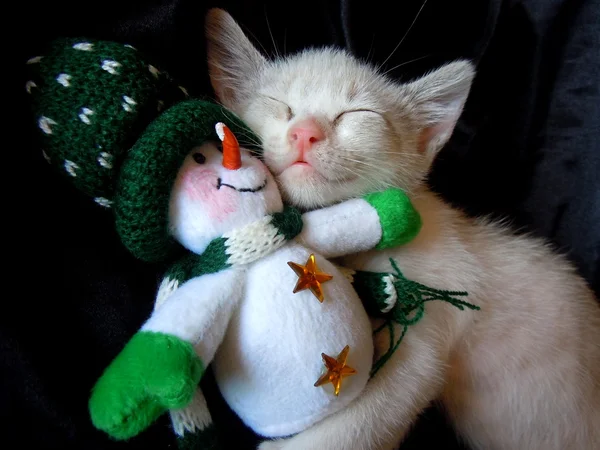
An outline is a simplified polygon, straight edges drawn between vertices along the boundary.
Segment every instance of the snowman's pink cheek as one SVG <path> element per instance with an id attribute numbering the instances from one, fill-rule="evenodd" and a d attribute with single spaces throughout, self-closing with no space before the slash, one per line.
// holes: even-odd
<path id="1" fill-rule="evenodd" d="M 223 187 L 219 190 L 215 190 L 208 193 L 204 204 L 210 218 L 218 222 L 222 222 L 232 213 L 238 209 L 239 196 L 237 192 L 226 187 Z"/>
<path id="2" fill-rule="evenodd" d="M 202 201 L 210 191 L 216 189 L 217 181 L 217 176 L 213 171 L 206 169 L 197 169 L 193 170 L 190 170 L 183 174 L 182 181 L 182 191 L 187 198 L 192 201 Z"/>
<path id="3" fill-rule="evenodd" d="M 237 209 L 239 197 L 238 193 L 230 188 L 224 187 L 217 189 L 218 179 L 217 175 L 212 171 L 208 169 L 194 169 L 184 174 L 182 182 L 183 192 L 187 200 L 201 205 L 211 219 L 220 222 L 224 220 L 233 212 Z"/>

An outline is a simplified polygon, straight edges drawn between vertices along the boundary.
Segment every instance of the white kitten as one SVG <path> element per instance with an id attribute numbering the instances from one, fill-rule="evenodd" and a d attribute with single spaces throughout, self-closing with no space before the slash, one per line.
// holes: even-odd
<path id="1" fill-rule="evenodd" d="M 552 253 L 541 240 L 516 236 L 497 224 L 465 217 L 428 191 L 423 181 L 436 154 L 449 139 L 468 94 L 475 69 L 466 61 L 453 62 L 409 84 L 397 84 L 341 50 L 312 49 L 282 60 L 268 61 L 255 49 L 231 17 L 222 10 L 210 10 L 206 25 L 211 80 L 220 101 L 247 122 L 263 140 L 265 159 L 290 203 L 306 208 L 319 207 L 391 185 L 406 189 L 423 218 L 423 230 L 411 244 L 389 251 L 376 251 L 346 259 L 343 263 L 356 269 L 391 271 L 389 257 L 393 257 L 406 277 L 436 288 L 469 291 L 468 301 L 481 307 L 481 311 L 461 311 L 443 302 L 428 302 L 424 318 L 409 330 L 396 353 L 370 382 L 364 395 L 344 410 L 290 439 L 263 443 L 260 448 L 310 449 L 391 449 L 403 439 L 419 413 L 433 401 L 439 400 L 459 433 L 475 450 L 591 450 L 600 448 L 600 308 L 591 290 L 562 256 Z M 379 351 L 387 348 L 388 336 L 381 336 L 376 343 Z"/>

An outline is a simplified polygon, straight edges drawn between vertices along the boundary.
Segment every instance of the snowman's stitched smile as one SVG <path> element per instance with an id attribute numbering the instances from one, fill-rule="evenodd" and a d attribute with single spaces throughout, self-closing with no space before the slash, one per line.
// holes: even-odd
<path id="1" fill-rule="evenodd" d="M 264 183 L 258 187 L 256 188 L 236 188 L 236 187 L 229 184 L 225 183 L 222 182 L 221 178 L 218 178 L 217 187 L 219 191 L 221 187 L 225 186 L 235 190 L 239 192 L 248 192 L 252 193 L 260 191 L 266 187 L 267 183 L 267 179 L 265 179 Z"/>

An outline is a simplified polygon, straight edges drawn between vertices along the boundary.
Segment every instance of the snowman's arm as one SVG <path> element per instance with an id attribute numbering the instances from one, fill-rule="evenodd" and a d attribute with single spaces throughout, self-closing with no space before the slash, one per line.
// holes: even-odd
<path id="1" fill-rule="evenodd" d="M 146 428 L 167 410 L 184 408 L 189 405 L 202 375 L 211 361 L 226 331 L 231 315 L 240 299 L 244 283 L 238 280 L 238 269 L 227 269 L 216 273 L 193 278 L 180 284 L 175 280 L 165 283 L 162 288 L 166 298 L 158 304 L 150 317 L 105 370 L 95 385 L 89 403 L 90 415 L 94 425 L 117 439 L 127 439 L 136 435 Z"/>
<path id="2" fill-rule="evenodd" d="M 151 316 L 141 328 L 141 332 L 153 332 L 171 335 L 191 344 L 194 348 L 204 367 L 209 365 L 227 329 L 228 324 L 234 309 L 242 297 L 242 291 L 244 284 L 238 277 L 242 276 L 237 269 L 227 269 L 222 271 L 193 278 L 178 286 L 162 303 L 158 305 Z"/>
<path id="3" fill-rule="evenodd" d="M 382 249 L 405 244 L 414 238 L 420 230 L 421 222 L 420 216 L 405 193 L 399 189 L 391 188 L 384 191 L 367 195 L 362 198 L 353 199 L 328 207 L 308 212 L 303 215 L 303 230 L 296 239 L 304 245 L 318 252 L 327 259 L 374 249 Z"/>

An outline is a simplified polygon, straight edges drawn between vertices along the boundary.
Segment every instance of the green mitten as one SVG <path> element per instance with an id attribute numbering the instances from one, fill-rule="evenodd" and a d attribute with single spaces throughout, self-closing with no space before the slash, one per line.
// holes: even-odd
<path id="1" fill-rule="evenodd" d="M 422 225 L 421 217 L 412 204 L 410 199 L 402 190 L 395 188 L 390 188 L 380 192 L 368 194 L 364 198 L 377 212 L 379 216 L 382 229 L 382 237 L 376 248 L 380 250 L 394 247 L 406 244 L 416 237 L 420 230 Z"/>
<path id="2" fill-rule="evenodd" d="M 152 332 L 137 332 L 105 371 L 94 387 L 89 403 L 90 414 L 94 425 L 116 439 L 127 439 L 136 435 L 148 427 L 162 414 L 172 408 L 182 408 L 190 402 L 203 373 L 204 369 L 191 344 L 171 335 Z"/>

